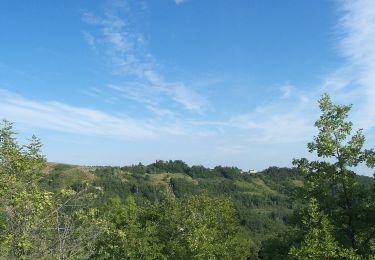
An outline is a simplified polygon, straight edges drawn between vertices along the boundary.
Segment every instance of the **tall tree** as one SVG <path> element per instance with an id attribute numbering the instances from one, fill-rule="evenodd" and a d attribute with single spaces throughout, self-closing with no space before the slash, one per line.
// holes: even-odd
<path id="1" fill-rule="evenodd" d="M 321 160 L 309 161 L 305 158 L 294 160 L 294 164 L 302 171 L 305 176 L 305 183 L 302 193 L 302 197 L 307 203 L 311 198 L 315 198 L 333 225 L 336 236 L 340 243 L 345 247 L 349 247 L 355 250 L 362 255 L 367 255 L 374 254 L 375 225 L 374 206 L 371 196 L 371 192 L 370 185 L 360 184 L 355 170 L 357 166 L 362 165 L 372 168 L 375 166 L 375 153 L 373 149 L 364 149 L 365 139 L 362 129 L 357 130 L 352 136 L 352 122 L 347 120 L 351 105 L 335 105 L 326 93 L 319 101 L 320 109 L 322 113 L 320 118 L 314 123 L 318 130 L 318 135 L 314 137 L 314 141 L 308 144 L 308 148 L 311 153 L 315 152 Z"/>
<path id="2" fill-rule="evenodd" d="M 57 195 L 40 187 L 40 181 L 44 176 L 46 161 L 41 152 L 42 143 L 34 135 L 27 145 L 19 145 L 11 123 L 4 120 L 0 130 L 0 259 L 64 259 L 70 256 L 83 257 L 87 254 L 87 249 L 92 241 L 99 233 L 94 224 L 101 224 L 97 219 L 95 210 L 77 206 L 87 201 L 83 195 L 83 191 L 76 191 L 69 189 L 62 190 Z"/>

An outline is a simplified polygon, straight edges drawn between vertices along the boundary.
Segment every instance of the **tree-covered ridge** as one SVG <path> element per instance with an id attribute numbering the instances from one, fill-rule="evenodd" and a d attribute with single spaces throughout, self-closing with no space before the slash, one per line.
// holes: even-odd
<path id="1" fill-rule="evenodd" d="M 196 195 L 205 193 L 212 197 L 226 198 L 231 200 L 235 208 L 236 217 L 239 221 L 242 237 L 252 240 L 253 250 L 258 254 L 268 259 L 288 253 L 289 246 L 300 239 L 300 233 L 296 231 L 294 225 L 299 217 L 292 213 L 302 203 L 296 197 L 304 183 L 304 177 L 297 169 L 272 167 L 258 173 L 241 173 L 240 169 L 229 167 L 216 167 L 211 169 L 200 166 L 189 166 L 181 161 L 160 161 L 149 165 L 137 165 L 121 167 L 90 167 L 59 164 L 51 164 L 48 181 L 53 184 L 55 189 L 63 186 L 78 187 L 81 182 L 90 181 L 99 190 L 103 192 L 98 206 L 105 204 L 114 197 L 126 205 L 127 197 L 132 196 L 138 205 L 148 207 L 149 203 L 159 202 L 171 197 L 183 199 L 187 196 Z M 373 178 L 362 176 L 357 176 L 358 183 L 362 183 L 370 187 L 375 183 Z M 282 241 L 289 236 L 288 241 Z"/>
<path id="2" fill-rule="evenodd" d="M 259 173 L 249 173 L 235 167 L 216 166 L 212 169 L 201 166 L 190 166 L 182 161 L 157 161 L 149 165 L 141 164 L 121 167 L 79 166 L 47 162 L 41 151 L 41 142 L 33 136 L 27 145 L 19 144 L 11 123 L 4 121 L 0 133 L 0 259 L 7 259 L 333 259 L 375 259 L 375 178 L 357 175 L 354 168 L 361 163 L 371 168 L 375 166 L 375 150 L 364 148 L 365 138 L 360 129 L 351 136 L 352 124 L 347 119 L 350 106 L 334 105 L 328 96 L 323 96 L 319 102 L 322 114 L 315 124 L 319 133 L 308 146 L 309 152 L 316 152 L 320 160 L 310 161 L 305 158 L 294 160 L 295 168 L 285 168 L 271 167 Z"/>
<path id="3" fill-rule="evenodd" d="M 304 183 L 304 176 L 296 169 L 272 167 L 258 173 L 241 173 L 241 170 L 231 167 L 216 167 L 211 169 L 200 166 L 189 166 L 181 161 L 159 161 L 149 165 L 137 165 L 121 167 L 97 166 L 90 167 L 59 164 L 50 164 L 48 178 L 44 181 L 50 183 L 48 188 L 57 190 L 62 187 L 78 188 L 81 183 L 91 182 L 94 187 L 103 193 L 98 201 L 98 207 L 105 205 L 115 197 L 119 203 L 126 205 L 130 195 L 138 205 L 148 207 L 152 203 L 157 203 L 171 197 L 183 200 L 187 196 L 205 194 L 214 197 L 230 199 L 235 208 L 235 213 L 242 231 L 241 236 L 250 240 L 252 245 L 253 251 L 267 259 L 271 259 L 282 254 L 286 255 L 291 244 L 300 239 L 300 233 L 296 230 L 294 225 L 300 217 L 293 214 L 293 210 L 302 204 L 296 197 Z M 371 187 L 375 183 L 373 178 L 364 176 L 357 176 L 358 183 Z M 235 174 L 229 174 L 233 169 L 237 169 Z M 180 172 L 182 168 L 186 172 Z M 171 165 L 176 165 L 174 169 Z M 229 172 L 224 172 L 225 168 Z"/>
<path id="4" fill-rule="evenodd" d="M 120 167 L 87 167 L 58 164 L 50 165 L 50 173 L 44 182 L 49 189 L 57 189 L 68 186 L 73 188 L 79 186 L 81 182 L 91 181 L 92 185 L 103 192 L 101 200 L 106 200 L 117 196 L 124 202 L 129 195 L 134 197 L 138 205 L 143 205 L 147 202 L 153 202 L 162 200 L 169 196 L 177 198 L 182 198 L 188 195 L 195 195 L 205 193 L 213 197 L 223 197 L 231 199 L 234 203 L 237 210 L 237 214 L 243 227 L 257 237 L 268 233 L 272 233 L 284 225 L 292 211 L 291 193 L 304 182 L 302 178 L 295 169 L 271 167 L 261 173 L 243 173 L 237 168 L 219 166 L 211 169 L 200 166 L 188 166 L 181 161 L 157 161 L 158 167 L 152 164 L 146 166 L 140 165 Z M 180 172 L 180 165 L 184 165 L 185 172 Z M 179 166 L 173 169 L 169 166 L 173 164 Z"/>

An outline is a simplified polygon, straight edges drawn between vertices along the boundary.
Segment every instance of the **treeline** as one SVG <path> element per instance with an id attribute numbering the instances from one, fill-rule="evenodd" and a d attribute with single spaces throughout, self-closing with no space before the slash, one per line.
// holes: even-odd
<path id="1" fill-rule="evenodd" d="M 205 178 L 222 177 L 230 179 L 240 178 L 245 172 L 238 168 L 237 167 L 219 166 L 214 167 L 213 169 L 207 168 L 201 165 L 196 165 L 189 167 L 186 163 L 181 160 L 170 160 L 166 161 L 162 160 L 157 160 L 156 162 L 148 165 L 144 165 L 140 163 L 137 165 L 125 166 L 120 169 L 133 173 L 145 174 L 146 173 L 150 174 L 155 173 L 183 173 L 188 175 L 194 178 Z"/>
<path id="2" fill-rule="evenodd" d="M 328 96 L 323 96 L 319 102 L 322 114 L 315 124 L 319 133 L 308 146 L 309 152 L 316 152 L 320 160 L 310 161 L 304 158 L 294 160 L 295 168 L 285 168 L 271 167 L 259 173 L 245 173 L 235 167 L 218 166 L 212 169 L 201 166 L 190 166 L 180 160 L 172 161 L 157 161 L 149 165 L 136 165 L 120 167 L 90 167 L 47 163 L 41 152 L 41 142 L 34 136 L 26 146 L 19 144 L 11 123 L 4 121 L 0 133 L 0 259 L 232 259 L 375 259 L 375 179 L 357 175 L 353 170 L 360 164 L 373 168 L 375 164 L 375 150 L 364 148 L 365 139 L 360 129 L 351 136 L 352 124 L 347 119 L 350 106 L 334 105 Z"/>

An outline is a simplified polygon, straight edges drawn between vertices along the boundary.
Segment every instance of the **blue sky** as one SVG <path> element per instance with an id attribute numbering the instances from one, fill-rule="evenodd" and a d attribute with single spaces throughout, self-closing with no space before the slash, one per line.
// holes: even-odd
<path id="1" fill-rule="evenodd" d="M 337 103 L 352 103 L 354 107 L 351 117 L 356 127 L 363 127 L 371 148 L 375 143 L 375 4 L 373 0 L 309 1 L 292 0 L 284 1 L 259 0 L 219 1 L 208 0 L 112 1 L 2 1 L 0 5 L 0 117 L 12 121 L 24 139 L 33 132 L 43 140 L 45 153 L 50 161 L 84 164 L 121 165 L 141 162 L 150 163 L 157 159 L 182 159 L 190 164 L 217 165 L 234 165 L 247 169 L 262 169 L 272 165 L 290 166 L 293 157 L 308 156 L 305 145 L 316 134 L 313 124 L 319 113 L 316 101 L 322 93 L 328 92 Z"/>

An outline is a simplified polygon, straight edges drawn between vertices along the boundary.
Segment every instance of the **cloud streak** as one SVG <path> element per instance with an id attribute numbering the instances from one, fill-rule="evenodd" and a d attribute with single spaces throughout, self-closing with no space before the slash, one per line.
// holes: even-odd
<path id="1" fill-rule="evenodd" d="M 0 118 L 7 118 L 17 123 L 23 124 L 33 128 L 42 129 L 48 129 L 68 133 L 80 134 L 92 136 L 98 136 L 111 137 L 125 139 L 154 139 L 164 135 L 178 135 L 182 133 L 174 124 L 168 125 L 153 121 L 139 120 L 126 116 L 116 116 L 97 110 L 88 108 L 72 106 L 64 103 L 52 101 L 46 101 L 40 102 L 28 99 L 0 88 Z"/>
<path id="2" fill-rule="evenodd" d="M 339 67 L 326 78 L 323 87 L 345 103 L 349 100 L 355 104 L 354 109 L 354 117 L 358 123 L 366 129 L 372 129 L 375 125 L 375 114 L 370 112 L 375 108 L 375 2 L 371 0 L 347 0 L 340 2 L 339 8 L 342 16 L 337 25 L 338 43 L 338 49 L 344 60 L 343 65 Z"/>
<path id="3" fill-rule="evenodd" d="M 317 106 L 316 100 L 307 98 L 305 94 L 300 92 L 294 91 L 294 93 L 289 93 L 288 98 L 290 99 L 287 103 L 283 94 L 279 99 L 275 99 L 272 104 L 268 104 L 259 106 L 253 111 L 232 116 L 229 119 L 221 121 L 196 121 L 195 124 L 223 128 L 227 135 L 232 135 L 237 131 L 242 137 L 241 142 L 256 145 L 269 144 L 287 144 L 299 142 L 306 142 L 313 135 L 314 131 L 313 122 L 317 115 L 317 109 L 311 109 Z"/>
<path id="4" fill-rule="evenodd" d="M 208 105 L 207 99 L 192 89 L 188 87 L 182 82 L 174 82 L 166 80 L 160 71 L 153 55 L 148 52 L 145 43 L 145 39 L 143 35 L 135 29 L 136 26 L 131 24 L 129 19 L 124 19 L 125 15 L 119 15 L 120 10 L 128 15 L 131 14 L 124 8 L 116 7 L 116 9 L 111 8 L 107 9 L 103 16 L 98 16 L 90 12 L 83 13 L 82 19 L 85 23 L 94 26 L 99 32 L 94 37 L 93 33 L 86 32 L 84 35 L 85 39 L 90 46 L 106 57 L 115 74 L 123 77 L 126 84 L 131 83 L 136 94 L 129 93 L 131 99 L 143 103 L 143 96 L 148 96 L 149 91 L 150 92 L 163 98 L 156 98 L 153 103 L 168 99 L 168 102 L 174 102 L 189 112 L 202 113 Z M 165 104 L 159 103 L 153 106 L 160 106 L 160 109 L 164 109 Z M 138 89 L 134 89 L 134 86 L 143 86 Z M 141 98 L 134 99 L 135 95 Z"/>

